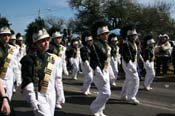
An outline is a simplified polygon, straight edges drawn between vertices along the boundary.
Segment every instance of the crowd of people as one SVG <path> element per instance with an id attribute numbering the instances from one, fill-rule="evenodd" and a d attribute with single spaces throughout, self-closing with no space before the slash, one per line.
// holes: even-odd
<path id="1" fill-rule="evenodd" d="M 85 95 L 91 94 L 90 88 L 93 81 L 97 89 L 98 93 L 95 100 L 94 99 L 90 105 L 90 110 L 94 116 L 106 116 L 104 113 L 105 106 L 111 95 L 111 86 L 117 86 L 117 81 L 119 73 L 119 66 L 121 66 L 125 74 L 125 78 L 121 92 L 121 100 L 134 104 L 138 104 L 141 102 L 136 98 L 140 84 L 139 69 L 138 70 L 139 65 L 138 60 L 141 61 L 146 72 L 144 80 L 144 88 L 148 91 L 152 89 L 151 85 L 156 75 L 167 74 L 168 68 L 168 63 L 170 58 L 175 52 L 174 47 L 170 44 L 170 40 L 168 34 L 160 34 L 157 43 L 153 37 L 154 36 L 149 35 L 144 38 L 144 50 L 137 42 L 138 33 L 135 27 L 127 30 L 126 37 L 121 44 L 119 41 L 118 36 L 110 32 L 106 23 L 102 22 L 98 24 L 95 37 L 89 32 L 82 36 L 72 36 L 68 42 L 66 36 L 61 34 L 60 31 L 56 30 L 49 35 L 48 31 L 43 27 L 32 33 L 32 46 L 34 46 L 34 51 L 30 51 L 30 48 L 27 48 L 24 42 L 23 36 L 19 33 L 15 35 L 13 31 L 10 30 L 10 27 L 5 26 L 0 28 L 0 81 L 1 109 L 2 115 L 7 115 L 14 116 L 15 114 L 10 106 L 13 95 L 16 91 L 16 87 L 20 87 L 24 98 L 30 104 L 35 116 L 54 116 L 55 107 L 56 108 L 62 109 L 64 104 L 66 103 L 63 84 L 63 74 L 75 80 L 79 79 L 77 74 L 81 71 L 83 73 L 84 79 L 81 91 Z"/>

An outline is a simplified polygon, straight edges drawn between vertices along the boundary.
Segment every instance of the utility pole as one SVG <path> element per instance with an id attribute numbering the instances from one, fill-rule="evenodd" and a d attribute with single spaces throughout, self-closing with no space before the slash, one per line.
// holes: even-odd
<path id="1" fill-rule="evenodd" d="M 40 17 L 40 8 L 38 11 L 38 17 Z"/>

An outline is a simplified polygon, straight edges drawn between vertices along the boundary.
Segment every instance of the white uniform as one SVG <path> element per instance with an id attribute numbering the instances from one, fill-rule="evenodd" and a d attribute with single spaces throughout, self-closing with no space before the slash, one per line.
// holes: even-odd
<path id="1" fill-rule="evenodd" d="M 145 79 L 144 82 L 144 86 L 149 89 L 151 87 L 151 83 L 153 82 L 155 75 L 154 62 L 152 61 L 151 63 L 148 59 L 145 63 L 144 61 L 144 67 L 146 71 Z"/>
<path id="2" fill-rule="evenodd" d="M 82 71 L 83 71 L 84 79 L 82 90 L 83 93 L 87 95 L 90 94 L 90 90 L 91 84 L 93 80 L 93 71 L 91 67 L 90 66 L 89 61 L 85 60 L 87 61 L 81 63 Z"/>
<path id="3" fill-rule="evenodd" d="M 118 64 L 121 64 L 119 51 L 119 47 L 116 48 L 118 48 L 117 51 L 117 55 L 116 56 L 118 57 L 114 58 L 112 55 L 110 62 L 111 67 L 114 74 L 114 76 L 115 78 L 111 80 L 112 85 L 117 79 L 118 77 L 118 71 L 119 73 L 118 68 Z"/>
<path id="4" fill-rule="evenodd" d="M 94 71 L 94 82 L 97 88 L 99 93 L 98 94 L 95 100 L 91 103 L 90 108 L 93 114 L 103 114 L 104 108 L 105 110 L 105 105 L 110 97 L 111 96 L 110 81 L 109 73 L 110 63 L 110 56 L 109 58 L 111 49 L 108 45 L 108 49 L 107 53 L 108 57 L 107 62 L 108 62 L 104 69 L 103 70 L 99 68 L 99 67 L 98 65 Z"/>
<path id="5" fill-rule="evenodd" d="M 90 108 L 92 112 L 92 113 L 96 114 L 94 113 L 98 113 L 100 114 L 105 109 L 105 105 L 108 100 L 109 99 L 111 95 L 110 84 L 109 75 L 109 71 L 108 69 L 104 70 L 102 70 L 97 66 L 94 72 L 94 82 L 97 88 L 99 93 L 98 94 L 95 100 L 91 103 Z"/>
<path id="6" fill-rule="evenodd" d="M 121 94 L 121 97 L 127 97 L 129 101 L 130 100 L 136 100 L 136 96 L 139 88 L 139 78 L 137 70 L 137 64 L 136 60 L 135 62 L 132 62 L 130 59 L 129 63 L 126 63 L 122 58 L 122 66 L 125 73 L 125 75 L 126 79 L 125 79 Z"/>
<path id="7" fill-rule="evenodd" d="M 31 105 L 34 112 L 35 116 L 54 116 L 55 107 L 56 101 L 56 81 L 61 78 L 62 74 L 59 68 L 58 67 L 62 65 L 61 58 L 60 58 L 55 55 L 51 54 L 55 59 L 55 61 L 53 65 L 53 69 L 50 76 L 48 83 L 48 87 L 46 93 L 44 93 L 37 91 L 37 93 L 34 89 L 34 85 L 33 82 L 31 82 L 24 87 L 23 90 L 23 95 L 25 98 Z M 22 69 L 26 67 L 25 66 L 23 67 L 22 65 Z"/>
<path id="8" fill-rule="evenodd" d="M 14 82 L 15 78 L 20 78 L 21 76 L 21 72 L 19 66 L 19 62 L 17 58 L 18 51 L 19 50 L 14 47 L 15 46 L 9 45 L 10 48 L 8 50 L 8 54 L 10 49 L 14 49 L 14 51 L 12 55 L 12 57 L 9 63 L 9 65 L 7 69 L 6 74 L 3 80 L 3 84 L 5 89 L 6 89 L 6 93 L 9 99 L 10 100 L 11 100 L 13 92 Z"/>
<path id="9" fill-rule="evenodd" d="M 66 48 L 65 47 L 61 45 L 61 49 L 59 50 L 61 50 L 58 56 L 59 58 L 60 56 L 61 62 L 62 64 L 57 67 L 59 70 L 58 70 L 61 75 L 59 79 L 58 77 L 56 80 L 56 98 L 57 96 L 56 101 L 56 107 L 61 108 L 62 106 L 61 105 L 65 103 L 65 99 L 64 92 L 63 88 L 62 75 L 64 71 L 68 71 L 67 70 L 65 59 L 65 52 Z"/>
<path id="10" fill-rule="evenodd" d="M 76 57 L 72 57 L 70 58 L 70 62 L 72 66 L 72 75 L 73 79 L 75 79 L 76 81 L 78 74 L 78 73 L 80 69 L 80 64 L 81 60 L 80 53 L 80 48 L 77 49 Z"/>
<path id="11" fill-rule="evenodd" d="M 154 62 L 155 56 L 155 52 L 154 54 L 155 50 L 153 44 L 155 43 L 154 38 L 153 40 L 150 36 L 151 39 L 148 39 L 147 42 L 148 47 L 147 47 L 143 53 L 145 54 L 143 54 L 144 56 L 144 67 L 146 71 L 145 79 L 144 82 L 144 86 L 146 90 L 150 90 L 152 89 L 151 87 L 151 83 L 153 82 L 155 75 Z"/>
<path id="12" fill-rule="evenodd" d="M 17 55 L 18 61 L 21 62 L 19 61 L 23 58 L 22 57 L 26 55 L 26 45 L 24 44 L 23 43 L 21 47 L 17 45 L 19 48 L 18 49 L 19 51 Z M 21 76 L 17 78 L 16 77 L 17 85 L 18 86 L 20 86 L 22 81 Z M 19 64 L 20 71 L 21 69 L 21 64 L 19 62 L 18 66 Z"/>
<path id="13" fill-rule="evenodd" d="M 19 62 L 22 58 L 22 57 L 26 55 L 26 45 L 24 44 L 22 44 L 21 47 L 19 45 L 19 52 L 18 56 Z"/>
<path id="14" fill-rule="evenodd" d="M 62 46 L 63 47 L 62 56 L 62 61 L 63 59 L 62 63 L 63 69 L 63 75 L 64 73 L 67 77 L 69 74 L 67 69 L 66 56 L 66 47 Z"/>

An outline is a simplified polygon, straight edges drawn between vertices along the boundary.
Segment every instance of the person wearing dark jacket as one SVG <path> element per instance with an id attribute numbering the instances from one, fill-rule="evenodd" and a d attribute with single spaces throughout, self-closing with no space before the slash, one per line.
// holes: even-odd
<path id="1" fill-rule="evenodd" d="M 85 39 L 84 42 L 85 40 L 84 44 L 85 42 L 84 46 L 80 49 L 81 60 L 82 58 L 81 66 L 84 77 L 84 80 L 82 90 L 83 94 L 87 95 L 91 94 L 90 90 L 91 84 L 93 80 L 93 71 L 90 65 L 90 55 L 91 53 L 90 48 L 93 44 L 93 40 L 92 36 L 88 35 L 83 39 Z"/>
<path id="2" fill-rule="evenodd" d="M 106 104 L 111 95 L 110 84 L 109 74 L 110 56 L 110 51 L 111 49 L 107 43 L 108 42 L 108 38 L 109 30 L 106 24 L 98 26 L 97 33 L 98 39 L 94 41 L 94 43 L 92 47 L 91 48 L 90 67 L 91 66 L 94 72 L 94 82 L 97 88 L 99 93 L 98 94 L 95 100 L 91 103 L 90 108 L 94 116 L 106 116 L 103 112 L 105 108 L 105 104 Z"/>
<path id="3" fill-rule="evenodd" d="M 131 29 L 127 31 L 127 39 L 125 43 L 123 43 L 121 50 L 122 62 L 122 66 L 125 73 L 125 79 L 122 90 L 121 95 L 121 99 L 124 100 L 128 101 L 130 103 L 134 104 L 138 104 L 140 103 L 139 100 L 138 101 L 136 97 L 139 87 L 139 77 L 137 69 L 137 63 L 138 53 L 138 49 L 136 44 L 136 40 L 137 34 L 136 29 Z"/>
<path id="4" fill-rule="evenodd" d="M 144 69 L 145 67 L 146 73 L 144 83 L 144 88 L 149 91 L 149 90 L 153 89 L 151 88 L 151 84 L 153 81 L 155 76 L 154 61 L 155 60 L 154 47 L 155 42 L 152 36 L 148 36 L 144 39 L 146 39 L 146 47 L 143 53 L 144 65 Z"/>
<path id="5" fill-rule="evenodd" d="M 32 54 L 28 54 L 22 58 L 21 62 L 22 66 L 21 68 L 22 74 L 22 86 L 21 84 L 22 93 L 26 101 L 31 104 L 32 109 L 35 115 L 36 116 L 54 116 L 55 107 L 56 101 L 56 83 L 57 79 L 61 78 L 62 74 L 62 72 L 61 74 L 58 67 L 62 66 L 61 58 L 60 58 L 54 54 L 48 53 L 47 50 L 49 49 L 50 37 L 45 28 L 38 30 L 38 32 L 33 32 L 33 42 L 36 46 L 36 50 L 37 51 Z"/>

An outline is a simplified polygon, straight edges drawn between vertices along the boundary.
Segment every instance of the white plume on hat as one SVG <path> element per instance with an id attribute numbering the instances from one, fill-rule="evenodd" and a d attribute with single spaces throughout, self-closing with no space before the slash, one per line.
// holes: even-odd
<path id="1" fill-rule="evenodd" d="M 88 41 L 93 40 L 92 36 L 88 36 L 86 37 L 85 38 L 86 43 Z"/>
<path id="2" fill-rule="evenodd" d="M 162 33 L 161 35 L 160 33 L 159 38 L 163 37 Z"/>
<path id="3" fill-rule="evenodd" d="M 99 35 L 105 33 L 109 33 L 109 30 L 107 26 L 102 26 L 104 27 L 99 27 L 97 30 L 97 35 Z"/>
<path id="4" fill-rule="evenodd" d="M 47 30 L 43 28 L 43 29 L 38 31 L 38 33 L 34 33 L 32 37 L 33 39 L 33 43 L 35 43 L 40 40 L 47 38 L 49 38 L 50 37 L 47 31 L 45 31 Z"/>
<path id="5" fill-rule="evenodd" d="M 11 34 L 11 32 L 9 28 L 10 27 L 2 27 L 0 30 L 0 34 Z"/>
<path id="6" fill-rule="evenodd" d="M 61 33 L 56 31 L 57 32 L 53 33 L 51 38 L 54 39 L 52 38 L 62 37 Z"/>
<path id="7" fill-rule="evenodd" d="M 169 36 L 166 34 L 162 35 L 168 39 L 166 40 L 169 40 Z"/>
<path id="8" fill-rule="evenodd" d="M 18 40 L 23 40 L 23 37 L 21 36 L 16 39 Z"/>
<path id="9" fill-rule="evenodd" d="M 78 41 L 74 41 L 73 44 L 74 45 L 78 45 L 79 44 Z"/>
<path id="10" fill-rule="evenodd" d="M 128 30 L 127 32 L 127 36 L 133 35 L 137 35 L 136 29 L 132 29 L 134 30 Z"/>
<path id="11" fill-rule="evenodd" d="M 154 44 L 155 42 L 153 38 L 152 38 L 148 40 L 147 41 L 147 45 Z"/>
<path id="12" fill-rule="evenodd" d="M 113 37 L 112 36 L 111 41 L 118 41 L 118 38 L 117 37 Z"/>
<path id="13" fill-rule="evenodd" d="M 14 34 L 12 35 L 11 35 L 10 39 L 16 40 L 16 35 Z"/>

